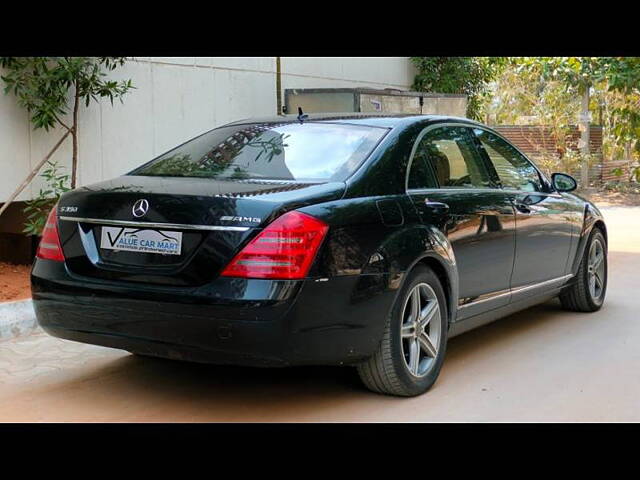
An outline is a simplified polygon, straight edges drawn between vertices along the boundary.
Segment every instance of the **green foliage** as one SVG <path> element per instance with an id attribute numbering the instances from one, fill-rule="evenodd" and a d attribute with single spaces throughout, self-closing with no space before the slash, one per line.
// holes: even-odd
<path id="1" fill-rule="evenodd" d="M 40 189 L 38 195 L 33 199 L 26 202 L 26 206 L 23 210 L 27 217 L 24 227 L 23 232 L 29 235 L 35 235 L 40 236 L 44 228 L 48 214 L 63 193 L 70 190 L 68 186 L 69 176 L 59 173 L 62 168 L 55 162 L 48 161 L 47 167 L 40 176 L 45 180 L 46 186 L 44 190 Z"/>
<path id="2" fill-rule="evenodd" d="M 554 127 L 554 133 L 558 133 L 567 126 L 575 122 L 580 109 L 580 100 L 574 93 L 567 90 L 564 84 L 556 80 L 545 80 L 540 70 L 531 68 L 527 64 L 520 63 L 518 59 L 513 59 L 507 64 L 492 86 L 494 91 L 492 101 L 487 108 L 487 112 L 495 124 L 542 124 Z"/>
<path id="3" fill-rule="evenodd" d="M 567 148 L 566 133 L 569 126 L 577 124 L 581 106 L 581 95 L 588 87 L 591 95 L 590 110 L 593 114 L 593 121 L 603 126 L 603 154 L 605 158 L 634 160 L 640 157 L 640 57 L 523 57 L 508 59 L 493 85 L 493 98 L 487 109 L 492 124 L 534 124 L 545 125 L 552 130 L 555 141 L 556 156 L 547 155 L 541 162 L 551 169 L 568 169 L 575 168 L 585 161 L 593 163 L 594 158 L 585 158 Z"/>
<path id="4" fill-rule="evenodd" d="M 609 111 L 612 118 L 612 132 L 618 142 L 631 146 L 635 146 L 636 153 L 640 153 L 640 144 L 638 140 L 640 136 L 640 57 L 609 57 L 602 61 L 607 70 L 606 83 L 607 95 L 615 100 Z"/>
<path id="5" fill-rule="evenodd" d="M 640 88 L 640 57 L 605 57 L 601 59 L 603 71 L 606 71 L 606 78 L 610 90 L 626 93 L 638 93 Z"/>
<path id="6" fill-rule="evenodd" d="M 638 157 L 640 145 L 638 141 L 640 137 L 640 94 L 634 93 L 626 93 L 608 88 L 605 82 L 595 85 L 593 99 L 595 104 L 593 108 L 599 112 L 598 120 L 603 126 L 603 152 L 606 158 L 617 160 L 622 159 L 632 160 L 634 156 Z"/>
<path id="7" fill-rule="evenodd" d="M 569 148 L 568 141 L 569 127 L 575 124 L 580 110 L 580 99 L 559 80 L 548 80 L 543 77 L 541 68 L 535 68 L 518 57 L 508 60 L 500 75 L 492 85 L 493 97 L 487 108 L 487 115 L 491 124 L 543 125 L 549 130 L 554 143 L 550 145 L 540 146 L 533 135 L 528 139 L 532 148 L 537 149 L 536 160 L 545 172 L 572 171 L 584 160 L 581 155 Z"/>
<path id="8" fill-rule="evenodd" d="M 634 183 L 615 181 L 606 182 L 603 186 L 604 190 L 618 193 L 631 194 L 640 194 L 640 187 L 638 183 Z"/>
<path id="9" fill-rule="evenodd" d="M 627 181 L 630 182 L 635 181 L 636 183 L 640 183 L 640 165 L 629 165 L 629 173 Z M 625 173 L 623 168 L 619 167 L 612 169 L 611 173 L 613 173 L 617 177 L 622 177 Z"/>
<path id="10" fill-rule="evenodd" d="M 610 117 L 610 132 L 618 142 L 636 141 L 640 135 L 640 57 L 528 57 L 520 60 L 520 64 L 530 71 L 539 72 L 542 79 L 550 81 L 560 81 L 569 92 L 582 93 L 587 88 L 592 88 L 601 106 L 605 103 L 614 104 L 607 110 Z"/>
<path id="11" fill-rule="evenodd" d="M 507 60 L 502 57 L 412 57 L 411 59 L 418 71 L 414 81 L 413 88 L 417 91 L 457 94 L 466 94 L 468 97 L 467 116 L 481 121 L 485 107 L 490 98 L 489 84 L 505 65 Z"/>
<path id="12" fill-rule="evenodd" d="M 537 72 L 546 80 L 557 81 L 561 82 L 569 89 L 574 89 L 578 93 L 582 92 L 598 81 L 605 79 L 607 74 L 606 57 L 524 57 L 518 61 L 524 67 Z"/>
<path id="13" fill-rule="evenodd" d="M 29 112 L 31 121 L 35 129 L 43 128 L 47 131 L 57 125 L 63 126 L 72 137 L 73 144 L 72 157 L 71 187 L 75 188 L 77 179 L 78 161 L 78 120 L 80 103 L 88 107 L 92 100 L 97 102 L 101 98 L 108 98 L 113 103 L 114 98 L 121 99 L 132 87 L 131 80 L 113 81 L 106 78 L 106 71 L 112 71 L 126 62 L 125 57 L 0 57 L 0 67 L 5 68 L 5 75 L 0 76 L 5 83 L 4 94 L 12 93 L 16 95 L 19 104 Z M 71 112 L 70 121 L 64 117 Z M 54 150 L 60 146 L 59 142 Z"/>
<path id="14" fill-rule="evenodd" d="M 13 92 L 22 106 L 31 114 L 31 121 L 36 129 L 43 128 L 47 131 L 58 123 L 68 128 L 61 118 L 70 111 L 70 88 L 75 88 L 73 96 L 88 106 L 92 100 L 96 101 L 100 98 L 109 98 L 112 104 L 115 97 L 122 101 L 122 96 L 133 88 L 130 80 L 115 81 L 107 80 L 105 71 L 111 71 L 125 63 L 125 57 L 0 57 L 0 65 L 8 72 L 0 77 L 5 83 L 5 94 Z"/>

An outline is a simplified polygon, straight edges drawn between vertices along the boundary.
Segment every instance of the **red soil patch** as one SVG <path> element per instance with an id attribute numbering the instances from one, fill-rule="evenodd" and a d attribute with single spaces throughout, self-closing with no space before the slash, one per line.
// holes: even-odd
<path id="1" fill-rule="evenodd" d="M 22 265 L 16 265 L 0 262 L 0 302 L 12 301 L 26 299 L 31 297 L 30 280 L 30 266 Z"/>

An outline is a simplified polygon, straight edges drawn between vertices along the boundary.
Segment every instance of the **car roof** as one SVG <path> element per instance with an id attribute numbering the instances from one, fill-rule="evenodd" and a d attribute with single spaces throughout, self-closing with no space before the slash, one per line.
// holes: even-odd
<path id="1" fill-rule="evenodd" d="M 432 121 L 436 122 L 445 121 L 452 121 L 466 123 L 473 125 L 481 125 L 481 124 L 467 118 L 450 116 L 433 115 L 374 113 L 351 113 L 338 112 L 334 113 L 309 113 L 304 122 L 317 122 L 336 123 L 355 124 L 386 128 L 405 127 L 415 123 Z M 293 123 L 298 121 L 297 115 L 291 114 L 286 115 L 276 115 L 265 117 L 259 117 L 243 119 L 227 124 L 228 125 L 236 125 L 260 123 L 261 124 L 274 124 Z"/>

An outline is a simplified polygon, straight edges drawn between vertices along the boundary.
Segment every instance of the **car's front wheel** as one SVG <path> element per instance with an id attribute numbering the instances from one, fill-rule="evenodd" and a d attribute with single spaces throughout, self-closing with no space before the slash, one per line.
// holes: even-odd
<path id="1" fill-rule="evenodd" d="M 369 389 L 379 393 L 401 396 L 414 396 L 426 392 L 435 382 L 440 371 L 446 350 L 448 321 L 446 300 L 443 288 L 438 278 L 433 271 L 425 266 L 420 265 L 411 271 L 400 292 L 391 313 L 387 319 L 382 340 L 376 352 L 371 358 L 357 366 L 358 372 L 363 382 Z"/>
<path id="2" fill-rule="evenodd" d="M 560 295 L 560 299 L 564 308 L 575 311 L 592 312 L 600 309 L 604 301 L 607 285 L 607 254 L 606 241 L 603 234 L 599 228 L 594 228 L 590 235 L 575 281 L 572 286 Z"/>

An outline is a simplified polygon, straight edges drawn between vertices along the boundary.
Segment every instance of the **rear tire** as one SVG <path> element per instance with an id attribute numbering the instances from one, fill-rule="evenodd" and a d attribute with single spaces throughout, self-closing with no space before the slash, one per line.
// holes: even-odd
<path id="1" fill-rule="evenodd" d="M 592 230 L 579 267 L 574 284 L 559 296 L 562 306 L 567 310 L 583 312 L 593 312 L 598 310 L 602 307 L 606 293 L 608 272 L 607 257 L 607 247 L 605 238 L 600 229 L 596 227 Z"/>
<path id="2" fill-rule="evenodd" d="M 445 355 L 447 342 L 448 316 L 445 294 L 440 281 L 432 270 L 421 265 L 411 271 L 399 294 L 385 325 L 382 341 L 372 357 L 357 366 L 358 373 L 365 386 L 374 392 L 391 395 L 408 397 L 423 394 L 434 384 L 439 374 Z"/>

